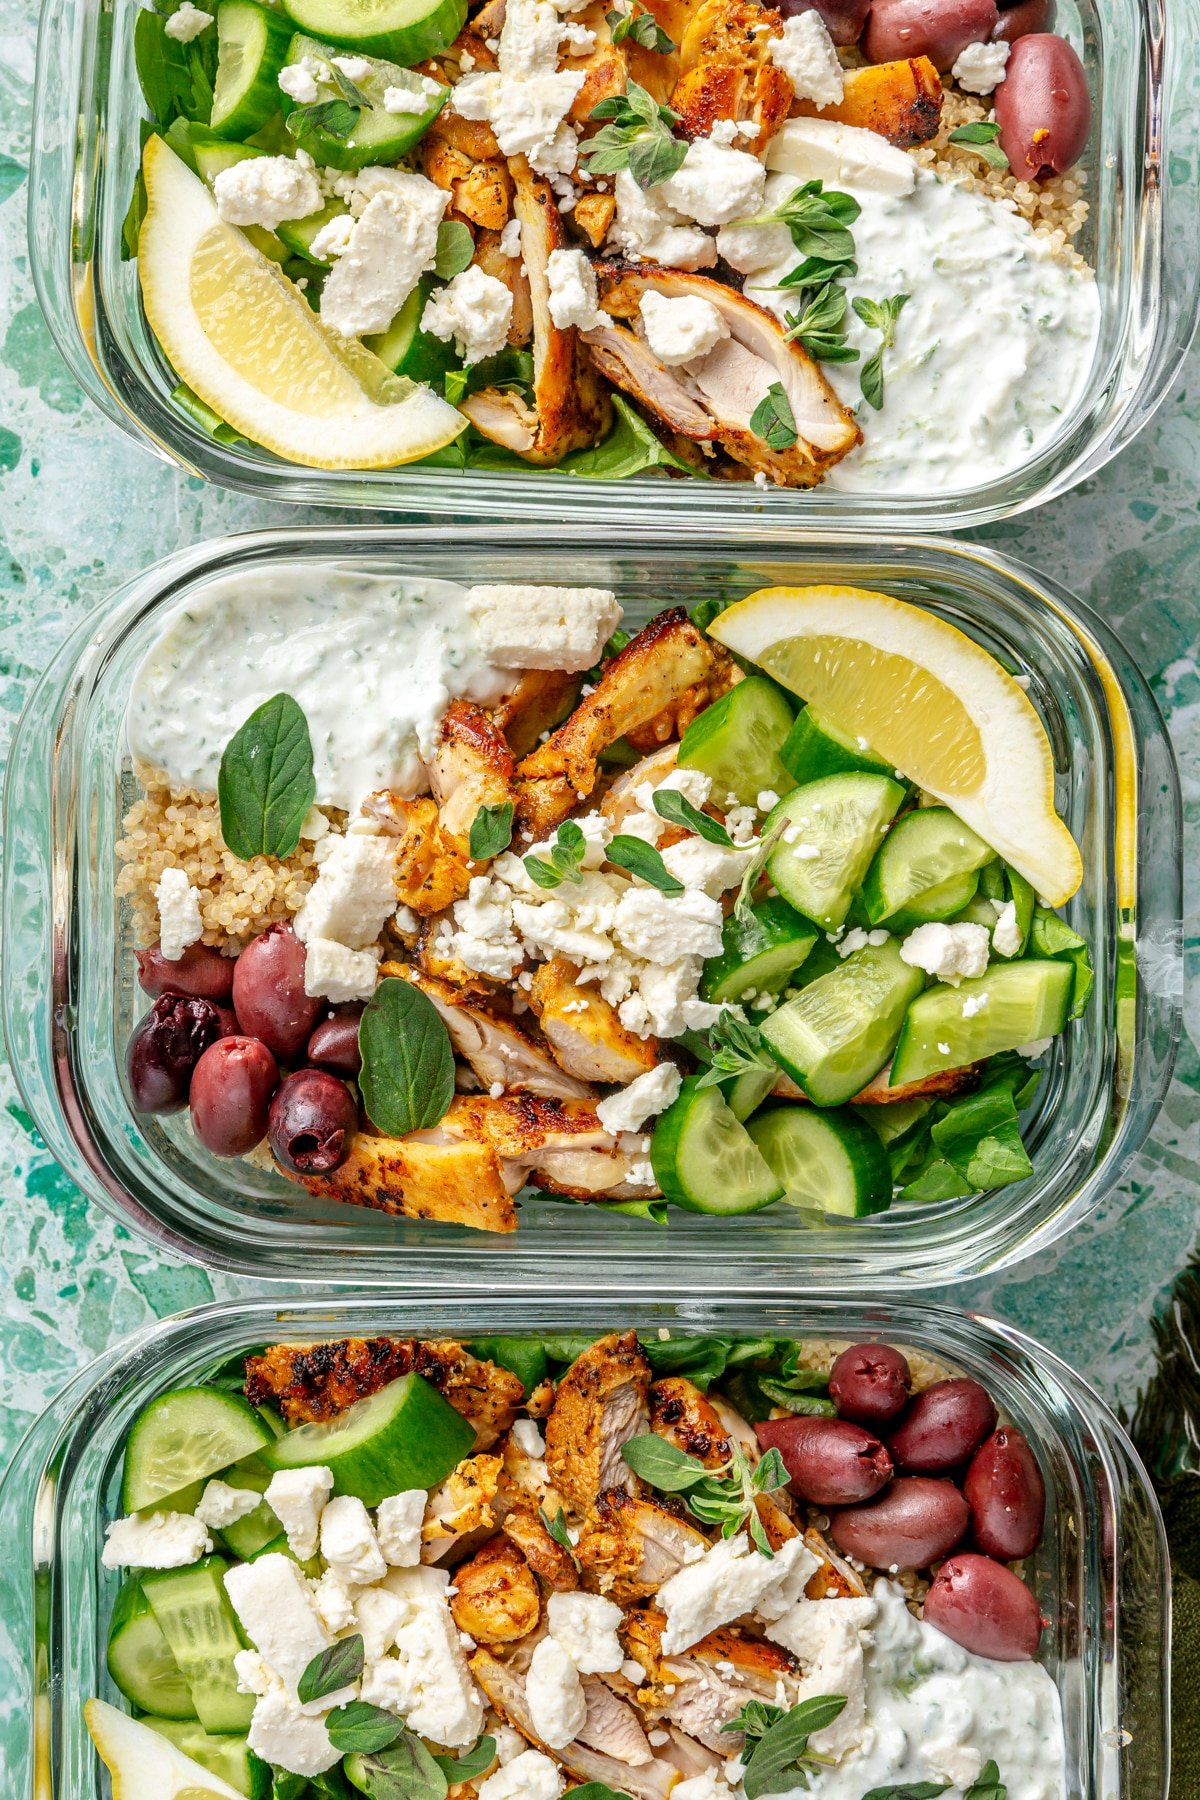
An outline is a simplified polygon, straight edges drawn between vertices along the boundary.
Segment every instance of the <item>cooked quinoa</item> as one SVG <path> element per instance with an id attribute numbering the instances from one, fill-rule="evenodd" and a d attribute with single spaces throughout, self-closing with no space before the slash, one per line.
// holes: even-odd
<path id="1" fill-rule="evenodd" d="M 294 915 L 317 875 L 316 845 L 303 840 L 294 854 L 284 861 L 262 856 L 244 862 L 227 849 L 221 836 L 217 796 L 190 790 L 171 790 L 158 773 L 140 769 L 135 772 L 145 794 L 127 810 L 116 852 L 121 865 L 116 884 L 117 898 L 129 902 L 131 936 L 139 948 L 157 941 L 159 928 L 155 889 L 164 869 L 178 866 L 199 893 L 204 943 L 223 949 L 239 948 L 272 923 Z"/>

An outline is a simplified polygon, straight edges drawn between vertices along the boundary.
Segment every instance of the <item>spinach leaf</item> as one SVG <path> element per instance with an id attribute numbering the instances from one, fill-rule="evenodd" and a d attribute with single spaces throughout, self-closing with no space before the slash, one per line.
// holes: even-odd
<path id="1" fill-rule="evenodd" d="M 1057 914 L 1045 908 L 1035 906 L 1030 927 L 1028 950 L 1032 956 L 1073 963 L 1075 971 L 1074 983 L 1069 1018 L 1078 1018 L 1087 1007 L 1094 984 L 1094 974 L 1089 950 L 1085 941 Z"/>
<path id="2" fill-rule="evenodd" d="M 359 1037 L 362 1060 L 359 1083 L 367 1116 L 379 1131 L 395 1137 L 436 1125 L 446 1114 L 454 1094 L 454 1060 L 448 1030 L 428 997 L 409 982 L 390 976 L 379 983 L 360 1020 Z"/>
<path id="3" fill-rule="evenodd" d="M 540 1341 L 532 1337 L 489 1336 L 470 1340 L 467 1347 L 471 1353 L 482 1360 L 489 1361 L 515 1374 L 522 1383 L 527 1396 L 547 1377 L 547 1356 Z"/>
<path id="4" fill-rule="evenodd" d="M 611 396 L 615 418 L 613 429 L 601 443 L 593 447 L 572 452 L 558 464 L 555 472 L 579 478 L 610 481 L 626 479 L 656 468 L 672 469 L 691 475 L 699 473 L 669 450 L 623 396 L 615 393 Z"/>
<path id="5" fill-rule="evenodd" d="M 314 801 L 316 792 L 311 741 L 305 715 L 292 696 L 281 692 L 256 709 L 236 732 L 222 755 L 218 778 L 218 794 L 222 835 L 229 850 L 245 861 L 261 854 L 285 859 L 296 850 L 303 822 Z"/>

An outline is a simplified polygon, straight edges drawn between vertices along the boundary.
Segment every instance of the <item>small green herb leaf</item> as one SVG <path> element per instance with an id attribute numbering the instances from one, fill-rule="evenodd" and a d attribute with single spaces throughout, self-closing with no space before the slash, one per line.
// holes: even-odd
<path id="1" fill-rule="evenodd" d="M 707 1066 L 697 1082 L 699 1087 L 717 1086 L 726 1081 L 754 1070 L 778 1072 L 778 1064 L 765 1047 L 759 1029 L 726 1009 L 709 1032 L 707 1046 Z"/>
<path id="2" fill-rule="evenodd" d="M 732 839 L 724 826 L 695 807 L 676 789 L 661 787 L 653 795 L 654 810 L 665 820 L 699 836 L 708 842 L 732 848 Z"/>
<path id="3" fill-rule="evenodd" d="M 912 1782 L 910 1783 L 888 1784 L 871 1789 L 863 1796 L 863 1800 L 933 1800 L 946 1791 L 949 1783 L 927 1782 Z"/>
<path id="4" fill-rule="evenodd" d="M 285 120 L 286 130 L 302 147 L 306 140 L 318 132 L 342 142 L 349 138 L 361 116 L 361 107 L 339 98 L 290 109 Z"/>
<path id="5" fill-rule="evenodd" d="M 746 1751 L 753 1747 L 769 1728 L 784 1717 L 784 1709 L 760 1700 L 752 1700 L 746 1704 L 738 1715 L 720 1728 L 723 1733 L 740 1733 L 744 1735 L 745 1741 L 742 1760 L 749 1760 Z"/>
<path id="6" fill-rule="evenodd" d="M 686 889 L 667 869 L 660 853 L 642 839 L 626 835 L 618 835 L 611 840 L 606 851 L 608 861 L 645 881 L 667 895 L 681 895 Z"/>
<path id="7" fill-rule="evenodd" d="M 999 171 L 1008 171 L 1010 164 L 1007 155 L 999 145 L 1000 126 L 996 122 L 978 121 L 957 128 L 950 133 L 948 143 L 972 150 L 984 159 L 989 166 Z"/>
<path id="8" fill-rule="evenodd" d="M 788 339 L 798 341 L 815 361 L 846 362 L 857 360 L 860 352 L 845 342 L 847 299 L 844 287 L 831 282 L 815 292 L 810 300 L 805 294 L 807 303 L 802 313 L 785 315 L 789 328 L 786 334 Z"/>
<path id="9" fill-rule="evenodd" d="M 514 809 L 513 802 L 505 802 L 497 806 L 480 805 L 470 827 L 468 847 L 470 860 L 483 861 L 497 856 L 509 846 L 512 836 Z"/>
<path id="10" fill-rule="evenodd" d="M 984 1766 L 977 1780 L 966 1791 L 964 1800 L 1007 1800 L 1007 1788 L 1001 1779 L 998 1766 L 994 1760 L 989 1760 Z"/>
<path id="11" fill-rule="evenodd" d="M 769 212 L 738 221 L 738 225 L 781 223 L 788 228 L 796 248 L 803 256 L 820 259 L 824 263 L 848 264 L 853 262 L 856 253 L 853 236 L 849 228 L 860 217 L 861 205 L 850 195 L 837 190 L 825 190 L 822 180 L 812 180 L 795 189 L 781 205 Z"/>
<path id="12" fill-rule="evenodd" d="M 852 302 L 854 311 L 861 321 L 870 328 L 880 331 L 882 340 L 879 349 L 863 366 L 860 376 L 860 385 L 865 399 L 876 410 L 882 409 L 884 393 L 883 355 L 894 343 L 896 324 L 911 295 L 899 294 L 879 302 L 858 296 Z"/>
<path id="13" fill-rule="evenodd" d="M 469 266 L 474 255 L 474 238 L 468 226 L 461 221 L 449 220 L 441 223 L 438 228 L 434 272 L 440 279 L 449 280 Z"/>
<path id="14" fill-rule="evenodd" d="M 314 801 L 316 792 L 311 741 L 305 715 L 291 695 L 279 693 L 257 708 L 236 732 L 222 755 L 217 783 L 222 835 L 229 850 L 245 861 L 259 854 L 286 858 L 296 850 L 303 822 Z"/>
<path id="15" fill-rule="evenodd" d="M 555 1516 L 551 1518 L 544 1507 L 539 1505 L 538 1511 L 539 1517 L 552 1539 L 568 1552 L 576 1566 L 579 1566 L 575 1551 L 575 1547 L 570 1536 L 565 1513 L 561 1504 Z"/>
<path id="16" fill-rule="evenodd" d="M 402 1736 L 405 1730 L 404 1721 L 395 1714 L 383 1708 L 357 1700 L 333 1709 L 325 1718 L 332 1745 L 341 1752 L 374 1752 L 388 1748 Z"/>
<path id="17" fill-rule="evenodd" d="M 649 188 L 667 179 L 679 169 L 687 153 L 688 143 L 674 137 L 672 130 L 679 117 L 670 107 L 658 104 L 648 92 L 631 79 L 624 95 L 611 96 L 599 102 L 589 115 L 592 120 L 611 120 L 580 149 L 581 160 L 585 160 L 589 177 L 628 170 L 640 187 Z"/>
<path id="18" fill-rule="evenodd" d="M 846 1706 L 846 1696 L 814 1696 L 793 1707 L 763 1733 L 751 1751 L 743 1780 L 743 1787 L 748 1800 L 759 1800 L 759 1796 L 787 1791 L 797 1785 L 796 1769 L 806 1756 L 809 1735 L 828 1726 Z"/>
<path id="19" fill-rule="evenodd" d="M 469 1748 L 456 1757 L 434 1754 L 433 1759 L 451 1784 L 472 1780 L 489 1767 L 496 1755 L 496 1738 L 489 1735 L 483 1735 Z"/>
<path id="20" fill-rule="evenodd" d="M 370 109 L 371 103 L 369 98 L 337 65 L 335 60 L 329 66 L 334 81 L 344 99 L 350 104 L 362 110 Z"/>
<path id="21" fill-rule="evenodd" d="M 388 1747 L 373 1753 L 353 1753 L 347 1757 L 345 1772 L 354 1787 L 365 1793 L 369 1800 L 444 1800 L 448 1790 L 447 1776 L 419 1738 L 404 1729 L 401 1721 L 395 1721 L 401 1724 L 402 1735 Z"/>
<path id="22" fill-rule="evenodd" d="M 301 1674 L 297 1687 L 297 1693 L 301 1703 L 309 1703 L 346 1686 L 361 1676 L 364 1665 L 364 1644 L 361 1635 L 356 1634 L 337 1641 L 312 1659 Z"/>
<path id="23" fill-rule="evenodd" d="M 359 1083 L 367 1116 L 379 1131 L 395 1137 L 436 1125 L 444 1116 L 454 1095 L 454 1060 L 448 1031 L 429 998 L 410 982 L 390 976 L 379 983 L 360 1020 L 359 1039 L 362 1061 Z"/>
<path id="24" fill-rule="evenodd" d="M 645 49 L 664 54 L 672 53 L 677 47 L 650 12 L 644 9 L 624 12 L 617 10 L 606 13 L 606 20 L 610 28 L 611 40 L 614 45 L 630 39 Z"/>
<path id="25" fill-rule="evenodd" d="M 647 1433 L 633 1438 L 622 1447 L 622 1457 L 635 1474 L 662 1492 L 684 1492 L 709 1476 L 710 1472 L 702 1462 L 679 1449 L 676 1445 L 654 1433 Z"/>
<path id="26" fill-rule="evenodd" d="M 796 442 L 798 433 L 790 402 L 781 383 L 775 382 L 751 415 L 750 430 L 766 442 L 769 448 L 780 451 L 790 448 Z"/>
<path id="27" fill-rule="evenodd" d="M 594 1781 L 580 1784 L 569 1791 L 573 1800 L 630 1800 L 630 1796 L 622 1790 L 615 1790 L 601 1782 Z"/>
<path id="28" fill-rule="evenodd" d="M 527 854 L 523 859 L 526 870 L 535 883 L 546 890 L 556 888 L 565 880 L 578 884 L 582 881 L 582 866 L 587 847 L 585 835 L 576 821 L 568 820 L 559 826 L 549 859 Z"/>

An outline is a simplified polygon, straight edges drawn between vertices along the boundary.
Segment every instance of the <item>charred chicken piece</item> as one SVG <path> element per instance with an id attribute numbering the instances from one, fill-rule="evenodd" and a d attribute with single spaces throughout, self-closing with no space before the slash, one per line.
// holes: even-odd
<path id="1" fill-rule="evenodd" d="M 349 1338 L 308 1345 L 276 1345 L 246 1358 L 245 1395 L 252 1405 L 277 1404 L 288 1427 L 335 1418 L 355 1403 L 412 1371 L 427 1379 L 476 1430 L 476 1450 L 485 1450 L 509 1429 L 521 1405 L 524 1390 L 518 1377 L 495 1364 L 476 1358 L 455 1340 L 378 1337 L 369 1339 Z"/>
<path id="2" fill-rule="evenodd" d="M 506 160 L 501 154 L 489 124 L 467 120 L 447 109 L 435 119 L 422 138 L 418 153 L 427 178 L 452 197 L 451 213 L 474 227 L 500 232 L 512 212 L 513 185 Z"/>
<path id="3" fill-rule="evenodd" d="M 447 1027 L 455 1053 L 467 1063 L 482 1086 L 489 1089 L 498 1083 L 515 1096 L 531 1096 L 544 1101 L 593 1100 L 593 1087 L 563 1070 L 546 1047 L 512 1021 L 489 1009 L 479 998 L 435 977 L 425 975 L 404 964 L 383 963 L 380 972 L 409 980 L 428 996 Z M 465 1114 L 458 1114 L 454 1125 L 441 1121 L 448 1135 L 456 1139 L 471 1135 Z"/>
<path id="4" fill-rule="evenodd" d="M 727 1463 L 732 1453 L 732 1446 L 710 1401 L 693 1383 L 682 1377 L 666 1377 L 653 1383 L 649 1395 L 651 1429 L 685 1453 L 704 1463 L 706 1467 L 718 1468 Z"/>
<path id="5" fill-rule="evenodd" d="M 451 1602 L 451 1611 L 458 1628 L 483 1644 L 510 1643 L 536 1629 L 540 1616 L 540 1591 L 532 1569 L 510 1539 L 500 1536 L 489 1540 L 467 1561 L 456 1567 L 453 1583 L 457 1591 Z"/>
<path id="6" fill-rule="evenodd" d="M 743 1637 L 736 1628 L 725 1627 L 708 1635 L 685 1653 L 672 1655 L 666 1668 L 675 1693 L 665 1696 L 665 1717 L 709 1750 L 728 1754 L 737 1748 L 740 1740 L 723 1731 L 751 1698 L 774 1702 L 780 1681 L 798 1681 L 801 1670 L 792 1654 L 773 1644 Z"/>
<path id="7" fill-rule="evenodd" d="M 578 1558 L 596 1586 L 622 1604 L 642 1599 L 654 1594 L 662 1583 L 707 1549 L 707 1540 L 697 1527 L 663 1503 L 633 1496 L 622 1486 L 603 1491 L 581 1534 L 577 1548 Z"/>
<path id="8" fill-rule="evenodd" d="M 585 1516 L 603 1490 L 615 1487 L 636 1492 L 636 1478 L 620 1454 L 624 1444 L 646 1430 L 651 1369 L 634 1332 L 611 1334 L 591 1345 L 569 1368 L 558 1383 L 554 1405 L 545 1423 L 546 1461 L 552 1482 L 569 1510 Z"/>
<path id="9" fill-rule="evenodd" d="M 707 137 L 718 120 L 753 121 L 759 128 L 757 137 L 739 141 L 739 147 L 760 155 L 791 109 L 795 90 L 789 77 L 770 59 L 770 39 L 783 35 L 779 11 L 748 0 L 704 0 L 692 13 L 680 45 L 680 75 L 671 96 L 671 105 L 680 116 L 684 132 L 692 138 Z"/>
<path id="10" fill-rule="evenodd" d="M 898 146 L 906 149 L 934 138 L 940 127 L 944 94 L 936 66 L 925 56 L 845 70 L 843 100 L 820 109 L 809 101 L 797 101 L 792 108 L 793 114 L 815 116 L 874 131 Z"/>
<path id="11" fill-rule="evenodd" d="M 477 1230 L 507 1233 L 517 1229 L 517 1216 L 512 1197 L 522 1183 L 521 1173 L 506 1171 L 488 1145 L 465 1141 L 440 1143 L 357 1132 L 346 1160 L 330 1172 L 312 1175 L 294 1174 L 278 1165 L 279 1171 L 317 1199 L 362 1206 L 397 1216 L 462 1225 Z"/>
<path id="12" fill-rule="evenodd" d="M 558 1066 L 581 1080 L 628 1084 L 660 1061 L 660 1048 L 655 1040 L 638 1038 L 622 1025 L 615 1008 L 605 1000 L 595 985 L 578 986 L 578 970 L 563 958 L 555 958 L 536 969 L 528 998 Z"/>

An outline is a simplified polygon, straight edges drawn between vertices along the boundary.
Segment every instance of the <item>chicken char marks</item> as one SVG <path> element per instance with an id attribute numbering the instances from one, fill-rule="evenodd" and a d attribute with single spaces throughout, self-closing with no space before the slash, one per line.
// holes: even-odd
<path id="1" fill-rule="evenodd" d="M 511 1426 L 523 1398 L 523 1385 L 514 1374 L 489 1362 L 478 1360 L 455 1341 L 379 1337 L 349 1338 L 304 1346 L 278 1345 L 246 1358 L 245 1396 L 253 1405 L 277 1403 L 288 1426 L 333 1419 L 357 1402 L 412 1371 L 422 1376 L 476 1429 L 476 1450 L 487 1449 Z"/>

